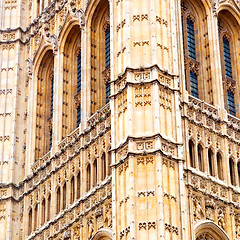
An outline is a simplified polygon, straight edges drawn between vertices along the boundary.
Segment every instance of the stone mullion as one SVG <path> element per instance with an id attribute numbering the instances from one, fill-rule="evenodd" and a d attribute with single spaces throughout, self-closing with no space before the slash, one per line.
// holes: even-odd
<path id="1" fill-rule="evenodd" d="M 57 143 L 59 143 L 62 139 L 63 133 L 62 129 L 63 121 L 63 115 L 62 117 L 63 109 L 63 81 L 63 67 L 64 57 L 63 52 L 58 51 L 56 55 L 54 57 L 54 92 L 53 113 L 53 125 L 52 152 L 56 152 L 58 147 L 57 148 Z"/>
<path id="2" fill-rule="evenodd" d="M 29 97 L 28 102 L 28 106 L 29 116 L 27 119 L 27 132 L 26 147 L 27 145 L 26 152 L 26 163 L 25 167 L 26 171 L 26 175 L 30 174 L 31 170 L 31 167 L 34 162 L 35 158 L 35 145 L 37 141 L 36 140 L 36 135 L 37 131 L 36 126 L 37 116 L 36 118 L 37 108 L 37 99 L 38 85 L 38 81 L 39 81 L 35 71 L 33 69 L 33 77 L 32 81 L 29 81 L 29 85 L 28 94 Z"/>
<path id="3" fill-rule="evenodd" d="M 221 61 L 220 56 L 219 42 L 218 23 L 218 19 L 216 14 L 213 13 L 207 16 L 208 33 L 209 39 L 210 63 L 211 61 L 212 82 L 212 89 L 214 89 L 213 93 L 212 91 L 213 97 L 213 103 L 218 106 L 222 109 L 224 109 L 224 101 L 223 97 L 224 95 L 222 77 Z"/>

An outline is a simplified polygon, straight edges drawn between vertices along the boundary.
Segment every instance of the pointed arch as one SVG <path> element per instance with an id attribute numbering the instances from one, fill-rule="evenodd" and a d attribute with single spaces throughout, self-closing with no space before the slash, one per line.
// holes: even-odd
<path id="1" fill-rule="evenodd" d="M 194 168 L 196 167 L 195 151 L 195 144 L 193 140 L 191 138 L 188 143 L 189 157 L 190 166 Z"/>
<path id="2" fill-rule="evenodd" d="M 113 234 L 111 230 L 107 229 L 101 229 L 97 231 L 91 239 L 92 240 L 112 240 L 113 236 Z"/>
<path id="3" fill-rule="evenodd" d="M 208 161 L 209 173 L 211 176 L 215 176 L 215 171 L 214 156 L 214 152 L 211 147 L 210 149 L 209 147 L 208 152 Z"/>
<path id="4" fill-rule="evenodd" d="M 232 7 L 225 5 L 225 7 L 221 6 L 218 15 L 219 44 L 220 51 L 221 65 L 224 96 L 225 109 L 227 110 L 229 114 L 239 117 L 239 111 L 236 105 L 239 104 L 239 100 L 240 94 L 239 95 L 240 86 L 239 88 L 240 81 L 239 77 L 240 71 L 239 66 L 238 68 L 240 62 L 240 58 L 235 49 L 239 49 L 240 47 L 239 41 L 240 35 L 240 18 L 235 13 Z"/>
<path id="5" fill-rule="evenodd" d="M 89 38 L 91 42 L 89 49 L 90 53 L 91 53 L 90 60 L 88 63 L 91 67 L 90 72 L 91 77 L 90 88 L 90 94 L 91 98 L 90 100 L 91 104 L 90 111 L 92 115 L 94 113 L 102 107 L 109 101 L 110 91 L 110 87 L 109 83 L 110 79 L 110 36 L 109 19 L 110 13 L 108 0 L 101 0 L 94 4 L 95 7 L 90 7 L 86 14 L 86 19 L 90 19 L 87 23 L 87 29 L 89 29 Z"/>
<path id="6" fill-rule="evenodd" d="M 207 18 L 207 14 L 209 11 L 208 4 L 201 1 L 189 0 L 181 0 L 182 17 L 183 49 L 184 54 L 185 78 L 185 89 L 194 97 L 202 99 L 209 103 L 213 104 L 213 98 L 212 91 L 210 91 L 213 87 L 211 81 L 205 81 L 205 79 L 211 79 L 211 70 L 205 72 L 206 66 L 210 66 L 210 59 L 204 58 L 208 54 L 209 48 L 208 44 L 204 49 L 200 47 L 209 42 L 208 35 L 204 34 L 208 31 Z"/>
<path id="7" fill-rule="evenodd" d="M 45 154 L 51 149 L 52 143 L 53 127 L 52 129 L 53 111 L 53 104 L 54 84 L 53 86 L 54 78 L 54 58 L 53 51 L 46 47 L 42 53 L 36 61 L 36 75 L 34 91 L 35 96 L 36 100 L 36 109 L 32 110 L 34 111 L 36 116 L 35 121 L 36 130 L 35 133 L 36 134 L 35 139 L 35 161 L 41 157 Z"/>
<path id="8" fill-rule="evenodd" d="M 60 42 L 60 49 L 63 66 L 63 71 L 62 76 L 63 80 L 62 82 L 63 86 L 62 101 L 62 137 L 64 138 L 80 125 L 81 117 L 81 75 L 82 77 L 81 70 L 82 72 L 81 63 L 81 28 L 78 22 L 71 19 L 69 23 L 65 26 L 61 33 Z"/>
<path id="9" fill-rule="evenodd" d="M 202 238 L 199 238 L 200 236 L 204 234 L 208 234 L 216 240 L 230 240 L 225 231 L 221 228 L 215 223 L 213 221 L 207 220 L 206 221 L 200 222 L 195 225 L 195 240 L 199 240 Z"/>

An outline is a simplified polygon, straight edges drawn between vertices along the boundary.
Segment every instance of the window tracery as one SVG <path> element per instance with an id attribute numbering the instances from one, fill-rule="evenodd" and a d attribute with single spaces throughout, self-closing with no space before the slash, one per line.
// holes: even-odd
<path id="1" fill-rule="evenodd" d="M 218 240 L 213 237 L 208 233 L 204 233 L 200 235 L 195 239 L 198 240 Z"/>

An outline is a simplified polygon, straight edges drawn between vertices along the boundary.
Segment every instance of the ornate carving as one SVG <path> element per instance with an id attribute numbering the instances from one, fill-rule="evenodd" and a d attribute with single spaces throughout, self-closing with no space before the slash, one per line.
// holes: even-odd
<path id="1" fill-rule="evenodd" d="M 83 27 L 85 24 L 85 15 L 84 10 L 80 8 L 81 9 L 77 9 L 76 2 L 75 0 L 70 0 L 69 3 L 69 11 L 72 16 L 77 18 L 81 27 Z"/>
<path id="2" fill-rule="evenodd" d="M 222 207 L 218 207 L 217 212 L 218 215 L 217 220 L 217 224 L 223 229 L 225 229 L 225 207 L 221 206 Z"/>
<path id="3" fill-rule="evenodd" d="M 65 231 L 63 235 L 63 240 L 71 239 L 71 230 L 67 230 L 69 231 Z"/>
<path id="4" fill-rule="evenodd" d="M 192 198 L 193 204 L 193 211 L 194 221 L 197 222 L 204 218 L 204 214 L 202 204 L 202 197 L 195 195 L 194 194 Z"/>

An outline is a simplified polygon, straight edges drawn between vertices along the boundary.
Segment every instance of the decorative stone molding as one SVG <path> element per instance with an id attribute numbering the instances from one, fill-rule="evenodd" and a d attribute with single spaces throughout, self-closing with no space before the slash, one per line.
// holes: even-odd
<path id="1" fill-rule="evenodd" d="M 72 16 L 78 19 L 80 26 L 80 27 L 84 27 L 85 25 L 85 14 L 83 10 L 84 9 L 79 8 L 81 9 L 77 9 L 76 2 L 76 0 L 70 0 L 69 3 L 68 8 L 71 15 Z"/>

